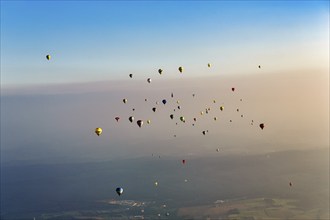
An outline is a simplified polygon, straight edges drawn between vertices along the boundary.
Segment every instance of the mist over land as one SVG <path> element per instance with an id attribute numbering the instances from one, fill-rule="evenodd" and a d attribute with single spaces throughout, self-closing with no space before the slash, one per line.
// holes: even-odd
<path id="1" fill-rule="evenodd" d="M 1 216 L 5 219 L 61 219 L 97 218 L 104 219 L 119 219 L 142 215 L 147 219 L 154 219 L 161 213 L 161 218 L 174 219 L 207 218 L 240 218 L 261 216 L 261 214 L 251 214 L 250 205 L 254 204 L 269 217 L 280 219 L 289 218 L 297 219 L 306 218 L 327 219 L 329 215 L 329 110 L 328 75 L 323 71 L 312 74 L 301 72 L 270 74 L 256 74 L 248 76 L 227 76 L 165 80 L 155 77 L 150 85 L 144 80 L 111 81 L 81 84 L 53 85 L 43 87 L 2 89 L 1 108 Z M 137 119 L 151 120 L 151 125 L 146 124 L 141 128 L 127 120 L 131 114 Z M 119 199 L 113 190 L 120 185 L 126 190 Z M 103 127 L 103 134 L 98 138 L 94 133 L 94 127 Z M 125 204 L 126 200 L 139 204 L 135 207 Z M 186 117 L 186 123 L 179 122 L 180 115 Z M 212 108 L 208 114 L 200 115 L 208 107 Z M 264 131 L 259 128 L 259 123 L 266 123 Z M 161 103 L 161 99 L 168 99 L 166 106 Z M 218 107 L 222 105 L 226 108 L 222 113 Z M 122 102 L 123 98 L 129 99 L 127 105 Z M 202 135 L 202 130 L 210 130 L 206 135 Z M 157 107 L 157 112 L 152 112 L 151 107 Z M 172 112 L 175 116 L 173 121 L 169 116 Z M 114 121 L 116 116 L 120 116 L 119 122 Z M 182 158 L 187 161 L 185 165 L 181 164 Z M 192 125 L 194 116 L 198 120 Z M 293 182 L 293 187 L 288 186 L 289 182 Z M 232 86 L 236 88 L 235 92 L 231 91 Z M 159 184 L 156 188 L 155 181 Z"/>
<path id="2" fill-rule="evenodd" d="M 121 81 L 98 82 L 85 84 L 53 85 L 31 89 L 3 89 L 1 100 L 1 163 L 38 160 L 44 162 L 106 160 L 116 158 L 132 158 L 158 154 L 170 156 L 184 155 L 207 156 L 213 155 L 216 148 L 222 148 L 222 154 L 233 153 L 254 154 L 258 153 L 329 146 L 329 109 L 328 76 L 325 71 L 315 71 L 311 74 L 299 71 L 290 73 L 266 74 L 261 73 L 248 76 L 221 76 L 205 78 L 180 78 L 166 81 L 159 76 L 154 76 L 152 84 L 136 79 Z M 146 123 L 140 130 L 137 125 L 128 121 L 128 116 L 134 116 L 136 120 L 143 119 Z M 103 127 L 104 133 L 99 138 L 93 132 L 95 127 Z M 199 115 L 208 107 L 212 108 L 209 114 Z M 259 123 L 265 123 L 266 129 L 262 130 L 258 127 Z M 178 119 L 183 115 L 187 122 L 183 123 Z M 202 136 L 202 130 L 209 130 L 208 135 Z M 160 102 L 165 98 L 168 102 L 165 106 Z M 222 113 L 218 108 L 222 105 L 226 108 Z M 123 98 L 129 99 L 127 105 L 122 102 Z M 119 123 L 114 120 L 116 116 L 120 117 Z M 157 107 L 157 112 L 152 112 L 152 107 Z M 147 119 L 151 119 L 151 125 L 146 124 Z M 174 114 L 174 120 L 170 119 L 169 114 Z M 235 87 L 236 91 L 232 92 L 230 87 Z M 194 117 L 198 119 L 193 127 Z M 173 91 L 174 98 L 170 98 Z M 218 117 L 217 122 L 212 119 Z M 254 119 L 254 126 L 250 124 Z M 193 99 L 192 94 L 197 94 Z M 180 104 L 175 103 L 179 100 Z"/>

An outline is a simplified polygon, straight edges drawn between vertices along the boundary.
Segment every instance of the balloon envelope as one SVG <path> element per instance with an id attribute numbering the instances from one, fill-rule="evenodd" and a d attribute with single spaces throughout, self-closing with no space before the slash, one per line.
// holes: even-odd
<path id="1" fill-rule="evenodd" d="M 143 121 L 142 120 L 138 120 L 137 123 L 140 128 L 142 127 L 143 123 Z"/>
<path id="2" fill-rule="evenodd" d="M 123 191 L 124 191 L 123 188 L 119 187 L 117 189 L 116 187 L 116 192 L 119 196 L 122 195 Z"/>
<path id="3" fill-rule="evenodd" d="M 95 129 L 95 133 L 99 136 L 100 136 L 102 132 L 102 128 L 99 127 Z"/>

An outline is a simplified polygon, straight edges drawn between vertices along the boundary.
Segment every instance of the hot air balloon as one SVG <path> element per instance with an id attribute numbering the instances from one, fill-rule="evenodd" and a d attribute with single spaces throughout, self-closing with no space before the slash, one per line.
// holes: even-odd
<path id="1" fill-rule="evenodd" d="M 180 104 L 180 101 L 178 100 L 175 102 L 178 104 Z"/>
<path id="2" fill-rule="evenodd" d="M 181 65 L 178 69 L 181 74 L 183 71 L 183 67 Z"/>
<path id="3" fill-rule="evenodd" d="M 216 151 L 219 152 L 219 148 L 217 148 Z"/>
<path id="4" fill-rule="evenodd" d="M 264 127 L 264 123 L 262 123 L 258 126 L 263 130 L 265 126 Z"/>
<path id="5" fill-rule="evenodd" d="M 186 160 L 184 158 L 182 161 L 182 164 L 185 164 L 186 162 Z"/>
<path id="6" fill-rule="evenodd" d="M 51 59 L 51 57 L 48 53 L 48 55 L 46 55 L 46 59 L 49 60 Z"/>
<path id="7" fill-rule="evenodd" d="M 231 89 L 234 93 L 235 89 L 233 86 Z"/>
<path id="8" fill-rule="evenodd" d="M 171 95 L 172 99 L 174 96 L 174 94 L 172 92 Z"/>
<path id="9" fill-rule="evenodd" d="M 150 124 L 151 122 L 151 120 L 147 120 L 147 124 Z"/>
<path id="10" fill-rule="evenodd" d="M 261 67 L 261 65 L 258 65 L 259 70 Z"/>
<path id="11" fill-rule="evenodd" d="M 214 117 L 215 122 L 217 119 L 217 117 Z"/>
<path id="12" fill-rule="evenodd" d="M 124 188 L 119 187 L 117 189 L 116 187 L 116 192 L 120 197 L 122 195 L 124 190 L 122 189 Z"/>
<path id="13" fill-rule="evenodd" d="M 149 83 L 151 83 L 151 78 L 148 78 L 147 81 Z"/>
<path id="14" fill-rule="evenodd" d="M 131 117 L 130 115 L 129 120 L 131 123 L 134 121 L 134 117 L 132 116 Z"/>
<path id="15" fill-rule="evenodd" d="M 211 66 L 211 64 L 209 62 L 208 65 L 209 69 Z"/>
<path id="16" fill-rule="evenodd" d="M 237 109 L 237 112 L 239 112 L 239 109 Z"/>
<path id="17" fill-rule="evenodd" d="M 292 186 L 292 182 L 290 182 L 289 184 L 290 188 Z"/>
<path id="18" fill-rule="evenodd" d="M 223 111 L 224 109 L 224 107 L 222 106 L 220 106 L 220 110 Z"/>
<path id="19" fill-rule="evenodd" d="M 162 102 L 164 105 L 168 102 L 164 99 L 163 98 Z"/>
<path id="20" fill-rule="evenodd" d="M 192 119 L 195 121 L 198 119 L 194 118 Z"/>
<path id="21" fill-rule="evenodd" d="M 156 107 L 153 107 L 152 110 L 154 112 L 156 112 Z"/>
<path id="22" fill-rule="evenodd" d="M 213 103 L 216 103 L 216 100 L 213 100 Z"/>
<path id="23" fill-rule="evenodd" d="M 162 74 L 163 70 L 162 69 L 158 69 L 158 73 L 161 74 Z"/>
<path id="24" fill-rule="evenodd" d="M 182 116 L 181 115 L 180 120 L 183 122 L 185 122 L 185 118 Z"/>
<path id="25" fill-rule="evenodd" d="M 171 113 L 170 118 L 173 119 L 174 117 L 173 113 L 172 115 Z"/>
<path id="26" fill-rule="evenodd" d="M 158 182 L 157 181 L 153 184 L 157 187 L 158 186 Z"/>
<path id="27" fill-rule="evenodd" d="M 202 134 L 205 135 L 206 133 L 206 131 L 202 131 Z"/>
<path id="28" fill-rule="evenodd" d="M 95 132 L 99 137 L 102 133 L 102 128 L 99 127 L 95 129 Z"/>
<path id="29" fill-rule="evenodd" d="M 123 99 L 123 103 L 127 104 L 125 103 L 127 103 L 127 99 Z"/>
<path id="30" fill-rule="evenodd" d="M 180 106 L 177 107 L 180 111 L 181 107 Z"/>
<path id="31" fill-rule="evenodd" d="M 138 120 L 137 123 L 137 125 L 141 128 L 143 124 L 143 121 L 142 120 Z"/>
<path id="32" fill-rule="evenodd" d="M 129 77 L 132 78 L 133 76 L 133 74 L 129 74 Z"/>
<path id="33" fill-rule="evenodd" d="M 145 99 L 145 102 L 149 101 L 147 100 L 149 99 Z"/>
<path id="34" fill-rule="evenodd" d="M 121 117 L 116 116 L 118 117 L 115 117 L 115 120 L 118 122 L 120 118 Z"/>

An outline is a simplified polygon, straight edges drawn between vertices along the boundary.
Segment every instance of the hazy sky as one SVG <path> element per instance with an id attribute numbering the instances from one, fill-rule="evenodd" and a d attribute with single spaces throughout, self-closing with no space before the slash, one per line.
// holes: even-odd
<path id="1" fill-rule="evenodd" d="M 219 146 L 226 153 L 249 153 L 277 151 L 289 149 L 329 147 L 329 1 L 323 1 L 251 1 L 165 2 L 67 1 L 1 1 L 1 153 L 2 161 L 65 159 L 80 158 L 109 158 L 144 156 L 153 154 L 170 155 L 212 155 Z M 144 119 L 145 125 L 141 129 L 127 121 L 132 114 L 137 119 Z M 99 126 L 105 130 L 99 138 L 92 132 Z M 199 116 L 208 107 L 212 109 L 209 115 Z M 181 116 L 186 117 L 186 125 L 177 119 Z M 177 69 L 181 64 L 185 69 L 181 75 Z M 262 132 L 258 123 L 265 123 L 266 127 Z M 165 106 L 160 103 L 163 98 L 169 100 Z M 168 118 L 171 113 L 175 113 L 175 121 Z M 208 135 L 202 136 L 202 130 L 210 130 Z M 157 71 L 160 67 L 165 71 L 161 76 Z M 223 113 L 219 109 L 220 104 L 226 106 Z M 195 126 L 192 126 L 194 116 L 198 118 Z M 117 116 L 121 117 L 119 124 L 113 118 Z M 152 77 L 152 84 L 146 81 L 147 77 Z M 122 103 L 123 97 L 129 100 L 127 104 Z M 158 107 L 157 113 L 152 112 L 152 107 Z M 52 56 L 50 61 L 46 60 L 47 53 Z M 177 109 L 179 99 L 182 110 Z M 236 92 L 232 92 L 230 87 L 236 87 Z M 151 125 L 146 124 L 147 119 L 151 119 Z M 133 80 L 127 76 L 134 73 Z M 212 68 L 206 67 L 210 61 Z M 171 98 L 171 91 L 175 97 Z"/>
<path id="2" fill-rule="evenodd" d="M 142 79 L 162 68 L 170 79 L 177 77 L 177 67 L 181 65 L 185 67 L 188 77 L 217 74 L 250 74 L 254 72 L 257 65 L 261 64 L 271 72 L 282 70 L 329 69 L 329 1 L 321 1 L 190 1 L 175 2 L 171 1 L 158 2 L 148 1 L 128 2 L 109 1 L 1 1 L 1 84 L 3 88 L 12 85 L 42 84 L 97 81 L 115 79 L 126 79 L 129 73 L 133 73 Z M 210 61 L 214 67 L 214 73 L 205 73 L 205 66 Z M 45 54 L 51 54 L 52 61 L 45 60 Z"/>

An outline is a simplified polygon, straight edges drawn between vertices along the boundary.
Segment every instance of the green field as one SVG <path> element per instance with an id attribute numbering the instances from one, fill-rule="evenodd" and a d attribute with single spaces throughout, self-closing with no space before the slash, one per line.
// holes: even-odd
<path id="1" fill-rule="evenodd" d="M 329 220 L 329 210 L 323 209 L 318 209 L 304 210 L 298 207 L 298 200 L 273 198 L 274 199 L 264 198 L 257 198 L 255 199 L 249 199 L 230 201 L 225 201 L 224 203 L 220 204 L 204 206 L 200 206 L 180 208 L 178 211 L 178 215 L 184 219 L 217 219 L 240 220 L 249 220 L 272 219 L 279 219 L 283 220 L 286 219 L 313 220 L 320 219 Z"/>

